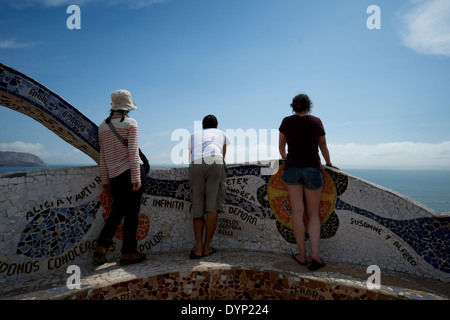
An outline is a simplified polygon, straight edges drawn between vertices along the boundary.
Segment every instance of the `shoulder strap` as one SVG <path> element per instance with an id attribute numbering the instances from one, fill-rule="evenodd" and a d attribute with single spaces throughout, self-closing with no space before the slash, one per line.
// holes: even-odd
<path id="1" fill-rule="evenodd" d="M 128 140 L 123 138 L 123 137 L 119 135 L 115 127 L 114 126 L 111 122 L 109 122 L 107 123 L 110 128 L 112 131 L 121 142 L 126 146 L 128 146 Z"/>

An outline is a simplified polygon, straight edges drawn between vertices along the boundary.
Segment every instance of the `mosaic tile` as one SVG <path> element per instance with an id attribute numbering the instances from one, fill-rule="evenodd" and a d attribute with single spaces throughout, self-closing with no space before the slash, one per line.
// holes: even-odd
<path id="1" fill-rule="evenodd" d="M 234 253 L 236 257 L 227 257 L 228 266 L 207 267 L 203 270 L 174 273 L 164 269 L 157 275 L 135 279 L 117 270 L 106 273 L 106 277 L 122 276 L 123 280 L 107 288 L 94 288 L 90 297 L 96 299 L 136 298 L 147 296 L 157 299 L 252 297 L 307 299 L 311 298 L 338 299 L 348 296 L 353 289 L 333 278 L 328 280 L 340 287 L 323 286 L 326 280 L 313 281 L 304 277 L 300 279 L 255 267 L 236 269 L 235 264 L 241 265 L 248 257 L 248 250 L 289 255 L 297 250 L 292 229 L 290 199 L 282 179 L 283 161 L 274 175 L 261 175 L 264 164 L 228 164 L 226 204 L 220 218 L 213 245 L 218 249 L 242 249 L 245 254 Z M 89 265 L 96 239 L 112 208 L 111 196 L 102 189 L 98 167 L 54 169 L 0 175 L 0 282 L 7 288 L 19 280 L 23 281 L 66 269 L 69 264 Z M 320 208 L 321 231 L 320 255 L 328 263 L 351 263 L 363 266 L 376 265 L 385 270 L 396 270 L 408 275 L 437 280 L 448 283 L 450 279 L 450 215 L 435 212 L 402 195 L 334 169 L 327 168 L 321 171 L 324 182 Z M 183 251 L 187 254 L 194 245 L 192 225 L 188 168 L 151 169 L 143 184 L 144 194 L 139 217 L 138 250 L 152 254 L 164 254 Z M 0 63 L 0 104 L 30 116 L 94 159 L 98 160 L 97 126 L 56 94 L 29 77 Z M 116 232 L 108 257 L 112 262 L 120 256 L 122 233 L 121 225 Z M 362 290 L 359 299 L 373 298 L 372 293 Z M 166 264 L 172 266 L 185 265 L 183 260 Z M 305 226 L 309 222 L 305 214 Z"/>
<path id="2" fill-rule="evenodd" d="M 95 219 L 95 217 L 101 202 L 95 201 L 82 205 L 77 208 L 54 208 L 45 210 L 33 217 L 32 221 L 26 226 L 22 233 L 19 241 L 17 245 L 17 254 L 35 258 L 47 258 L 60 255 L 71 248 L 85 236 Z"/>
<path id="3" fill-rule="evenodd" d="M 0 63 L 0 105 L 2 105 L 31 117 L 45 126 L 65 140 L 90 156 L 98 162 L 99 158 L 98 127 L 91 121 L 66 101 L 56 94 L 33 79 L 25 75 L 20 72 Z"/>
<path id="4" fill-rule="evenodd" d="M 344 266 L 328 267 L 324 272 L 312 273 L 305 267 L 299 267 L 295 262 L 287 260 L 286 255 L 245 251 L 221 250 L 218 255 L 199 265 L 192 264 L 189 260 L 180 261 L 180 253 L 172 253 L 161 256 L 154 256 L 140 266 L 110 269 L 116 264 L 110 264 L 102 270 L 97 269 L 85 272 L 80 290 L 67 290 L 62 281 L 52 289 L 34 291 L 34 295 L 26 294 L 12 295 L 7 299 L 37 299 L 44 298 L 74 300 L 223 300 L 377 300 L 427 300 L 448 298 L 449 290 L 442 284 L 441 293 L 435 292 L 436 288 L 431 285 L 432 281 L 428 281 L 426 285 L 415 283 L 419 278 L 404 279 L 393 273 L 385 274 L 386 281 L 377 290 L 369 290 L 365 282 L 365 270 L 358 266 Z"/>

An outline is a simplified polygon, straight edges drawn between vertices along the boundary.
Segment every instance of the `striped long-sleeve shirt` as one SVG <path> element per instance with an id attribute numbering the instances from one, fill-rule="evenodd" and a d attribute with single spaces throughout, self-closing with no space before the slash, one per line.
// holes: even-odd
<path id="1" fill-rule="evenodd" d="M 125 139 L 128 139 L 128 146 L 123 145 L 121 141 L 119 140 L 104 121 L 99 127 L 100 161 L 100 176 L 104 184 L 109 183 L 109 179 L 116 177 L 125 171 L 131 168 L 131 183 L 137 182 L 141 182 L 140 175 L 140 166 L 142 162 L 139 155 L 138 136 L 138 130 L 137 121 L 129 117 L 125 117 L 124 121 L 120 122 L 122 115 L 111 117 L 111 122 L 114 126 L 119 134 Z"/>

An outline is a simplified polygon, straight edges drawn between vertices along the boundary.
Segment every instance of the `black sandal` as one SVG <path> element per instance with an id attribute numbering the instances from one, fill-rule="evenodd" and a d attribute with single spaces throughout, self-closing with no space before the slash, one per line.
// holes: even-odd
<path id="1" fill-rule="evenodd" d="M 106 263 L 107 262 L 106 257 L 106 255 L 98 252 L 94 252 L 93 262 L 98 265 L 101 265 Z"/>
<path id="2" fill-rule="evenodd" d="M 315 271 L 321 268 L 325 267 L 326 264 L 322 262 L 323 263 L 320 263 L 314 260 L 311 260 L 311 265 L 308 266 L 308 269 L 312 271 Z"/>
<path id="3" fill-rule="evenodd" d="M 101 247 L 97 246 L 95 249 L 93 259 L 94 264 L 101 265 L 106 263 L 107 262 L 106 257 L 108 250 L 108 248 Z"/>
<path id="4" fill-rule="evenodd" d="M 216 249 L 212 247 L 211 248 L 211 252 L 209 254 L 205 255 L 203 255 L 203 257 L 207 257 L 212 255 L 213 254 L 217 252 L 217 249 Z"/>
<path id="5" fill-rule="evenodd" d="M 192 249 L 190 253 L 190 254 L 189 258 L 192 259 L 199 259 L 203 257 L 201 256 L 197 256 L 194 251 L 194 249 Z"/>
<path id="6" fill-rule="evenodd" d="M 298 252 L 297 254 L 292 254 L 291 258 L 293 259 L 299 264 L 303 266 L 307 265 L 307 262 L 303 263 L 301 262 L 297 259 L 295 258 L 298 256 Z"/>

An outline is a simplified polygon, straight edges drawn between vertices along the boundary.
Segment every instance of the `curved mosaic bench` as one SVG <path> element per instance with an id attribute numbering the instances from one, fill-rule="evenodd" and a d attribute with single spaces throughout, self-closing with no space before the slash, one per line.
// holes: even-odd
<path id="1" fill-rule="evenodd" d="M 444 300 L 449 298 L 450 290 L 443 282 L 392 272 L 383 271 L 381 288 L 369 288 L 366 282 L 367 273 L 364 267 L 348 264 L 337 264 L 327 266 L 320 272 L 309 272 L 305 266 L 300 266 L 287 255 L 282 253 L 254 251 L 235 249 L 221 249 L 216 255 L 200 260 L 189 260 L 187 252 L 172 252 L 160 254 L 150 254 L 145 262 L 133 266 L 121 267 L 115 262 L 109 262 L 97 268 L 91 265 L 81 265 L 82 277 L 79 290 L 67 288 L 67 275 L 64 271 L 48 273 L 34 280 L 16 284 L 0 296 L 4 299 L 13 300 L 186 300 Z"/>
<path id="2" fill-rule="evenodd" d="M 95 240 L 111 208 L 111 195 L 102 189 L 97 166 L 24 172 L 0 176 L 0 283 L 11 284 L 17 280 L 66 269 L 70 264 L 85 265 L 90 263 Z M 323 172 L 324 186 L 321 202 L 321 256 L 327 263 L 349 263 L 364 266 L 377 265 L 383 270 L 389 270 L 449 283 L 450 277 L 450 218 L 448 214 L 437 213 L 406 197 L 340 171 L 325 168 Z M 283 168 L 282 164 L 273 175 L 260 175 L 263 168 L 266 172 L 268 167 L 262 164 L 238 164 L 228 166 L 226 210 L 220 217 L 214 246 L 221 249 L 235 249 L 288 254 L 295 250 L 287 191 L 280 178 Z M 142 202 L 138 235 L 139 249 L 149 253 L 188 252 L 193 246 L 193 242 L 188 175 L 188 168 L 152 169 L 144 183 L 144 197 Z M 32 79 L 11 68 L 0 65 L 0 104 L 31 116 L 94 159 L 98 159 L 97 127 L 72 106 Z M 109 257 L 118 257 L 121 239 L 119 226 Z"/>

